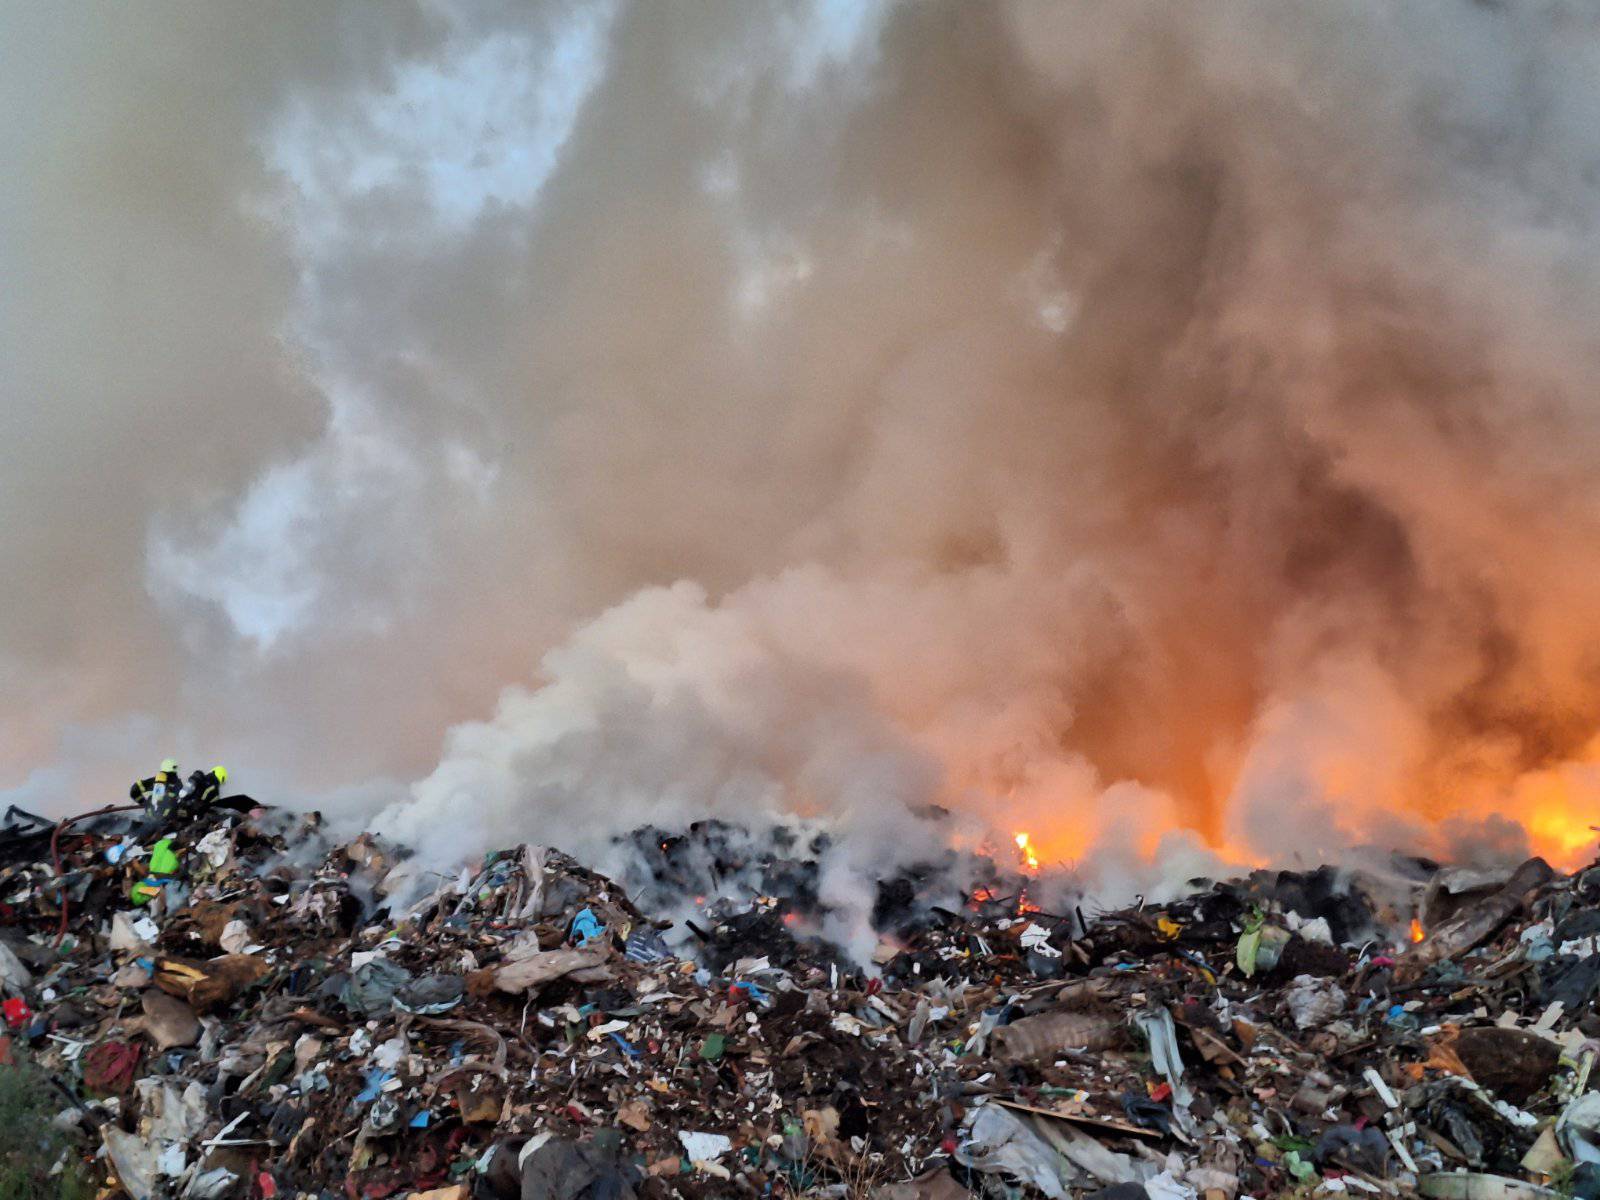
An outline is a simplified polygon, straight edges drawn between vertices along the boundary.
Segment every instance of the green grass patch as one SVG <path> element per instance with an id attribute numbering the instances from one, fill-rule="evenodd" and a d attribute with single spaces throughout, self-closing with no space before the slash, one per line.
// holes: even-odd
<path id="1" fill-rule="evenodd" d="M 88 1200 L 97 1193 L 83 1157 L 84 1147 L 78 1136 L 53 1124 L 53 1119 L 68 1103 L 39 1070 L 25 1061 L 0 1065 L 0 1196 L 8 1200 Z M 51 1174 L 58 1163 L 65 1163 L 60 1173 Z"/>

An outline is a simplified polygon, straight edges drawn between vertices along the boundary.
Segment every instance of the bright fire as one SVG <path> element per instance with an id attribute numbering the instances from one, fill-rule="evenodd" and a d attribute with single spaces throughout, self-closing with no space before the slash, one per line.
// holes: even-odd
<path id="1" fill-rule="evenodd" d="M 1594 860 L 1600 851 L 1600 742 L 1598 738 L 1582 764 L 1525 775 L 1512 789 L 1452 794 L 1449 810 L 1441 810 L 1403 794 L 1363 796 L 1354 788 L 1344 792 L 1334 783 L 1327 784 L 1328 793 L 1343 797 L 1335 843 L 1358 844 L 1373 831 L 1386 833 L 1396 811 L 1415 814 L 1421 820 L 1407 825 L 1395 848 L 1453 862 L 1456 849 L 1446 818 L 1465 818 L 1469 826 L 1498 815 L 1502 832 L 1513 821 L 1526 840 L 1507 834 L 1508 854 L 1537 853 L 1561 871 L 1575 870 Z M 1064 805 L 1012 817 L 1031 822 L 1027 830 L 1012 833 L 1018 867 L 1028 874 L 1039 872 L 1046 858 L 1053 864 L 1096 864 L 1101 843 L 1123 846 L 1148 864 L 1161 859 L 1163 840 L 1187 827 L 1180 814 L 1151 814 L 1149 822 L 1131 830 L 1104 827 L 1096 814 Z M 1242 836 L 1202 840 L 1230 872 L 1282 864 L 1274 853 L 1251 845 Z"/>
<path id="2" fill-rule="evenodd" d="M 1574 868 L 1593 858 L 1596 842 L 1594 797 L 1591 787 L 1581 786 L 1587 779 L 1575 770 L 1548 770 L 1524 777 L 1519 783 L 1509 808 L 1514 808 L 1517 821 L 1527 830 L 1532 848 L 1561 868 Z"/>
<path id="3" fill-rule="evenodd" d="M 1413 943 L 1419 943 L 1423 941 L 1425 936 L 1423 927 L 1418 919 L 1413 917 L 1410 922 L 1410 938 Z"/>
<path id="4" fill-rule="evenodd" d="M 1040 866 L 1039 860 L 1033 848 L 1029 833 L 1024 832 L 1018 832 L 1014 839 L 1026 870 L 1036 872 Z"/>

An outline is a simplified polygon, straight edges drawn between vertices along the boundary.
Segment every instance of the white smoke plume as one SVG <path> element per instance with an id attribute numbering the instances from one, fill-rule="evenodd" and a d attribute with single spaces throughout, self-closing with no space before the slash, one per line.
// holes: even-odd
<path id="1" fill-rule="evenodd" d="M 1600 771 L 1599 472 L 1599 18 L 1574 3 L 1156 2 L 653 5 L 250 7 L 10 9 L 0 19 L 8 189 L 0 203 L 0 370 L 11 434 L 0 443 L 0 675 L 10 731 L 0 769 L 30 802 L 82 806 L 166 753 L 217 756 L 264 799 L 338 805 L 445 858 L 522 838 L 598 853 L 628 823 L 806 816 L 844 831 L 836 895 L 926 850 L 927 826 L 907 815 L 937 802 L 972 844 L 1029 829 L 1042 850 L 1126 892 L 1226 861 L 1316 861 L 1365 843 L 1486 855 L 1523 845 L 1580 853 Z"/>

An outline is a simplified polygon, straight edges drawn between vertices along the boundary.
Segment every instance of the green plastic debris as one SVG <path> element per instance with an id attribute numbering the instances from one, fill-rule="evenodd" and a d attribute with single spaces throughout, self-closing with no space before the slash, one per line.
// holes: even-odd
<path id="1" fill-rule="evenodd" d="M 1265 914 L 1257 907 L 1246 920 L 1236 948 L 1236 962 L 1243 976 L 1250 978 L 1259 970 L 1269 971 L 1276 967 L 1291 935 L 1281 926 L 1267 923 Z"/>
<path id="2" fill-rule="evenodd" d="M 711 1061 L 717 1061 L 723 1056 L 725 1049 L 725 1036 L 719 1033 L 709 1035 L 703 1040 L 699 1055 L 702 1060 Z"/>
<path id="3" fill-rule="evenodd" d="M 179 860 L 172 848 L 172 839 L 164 838 L 155 844 L 150 862 L 149 873 L 153 875 L 169 875 L 176 874 L 179 868 Z"/>
<path id="4" fill-rule="evenodd" d="M 1317 1173 L 1316 1169 L 1312 1163 L 1303 1158 L 1298 1151 L 1289 1151 L 1284 1156 L 1282 1164 L 1296 1180 L 1303 1182 L 1313 1178 Z"/>
<path id="5" fill-rule="evenodd" d="M 1246 978 L 1253 977 L 1256 969 L 1256 960 L 1262 937 L 1262 926 L 1257 923 L 1252 926 L 1247 926 L 1246 931 L 1239 938 L 1236 950 L 1236 962 L 1240 970 Z"/>

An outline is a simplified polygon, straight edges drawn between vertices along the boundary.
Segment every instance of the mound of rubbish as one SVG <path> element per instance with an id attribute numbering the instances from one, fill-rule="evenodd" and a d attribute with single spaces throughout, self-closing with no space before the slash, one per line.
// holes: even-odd
<path id="1" fill-rule="evenodd" d="M 418 871 L 405 851 L 369 835 L 339 844 L 318 818 L 225 799 L 198 812 L 93 814 L 58 823 L 12 809 L 0 829 L 0 1071 L 25 1060 L 45 1074 L 102 1196 L 149 1200 L 304 1197 L 356 1200 L 625 1200 L 630 1197 L 823 1196 L 895 1200 L 1094 1195 L 1115 1200 L 1369 1194 L 1458 1198 L 1600 1196 L 1600 1091 L 1590 1090 L 1600 1035 L 1600 867 L 1561 876 L 1537 858 L 1505 872 L 1466 872 L 1410 859 L 1382 888 L 1333 871 L 1271 872 L 1203 886 L 1176 903 L 1047 914 L 1027 899 L 1026 881 L 1000 872 L 950 905 L 924 903 L 915 877 L 883 880 L 873 916 L 881 937 L 873 963 L 858 966 L 817 936 L 816 846 L 773 841 L 751 875 L 750 839 L 716 824 L 637 832 L 631 840 L 653 900 L 700 886 L 707 870 L 761 880 L 746 901 L 702 901 L 693 918 L 671 923 L 643 910 L 616 884 L 549 847 L 506 847 L 452 877 Z"/>

